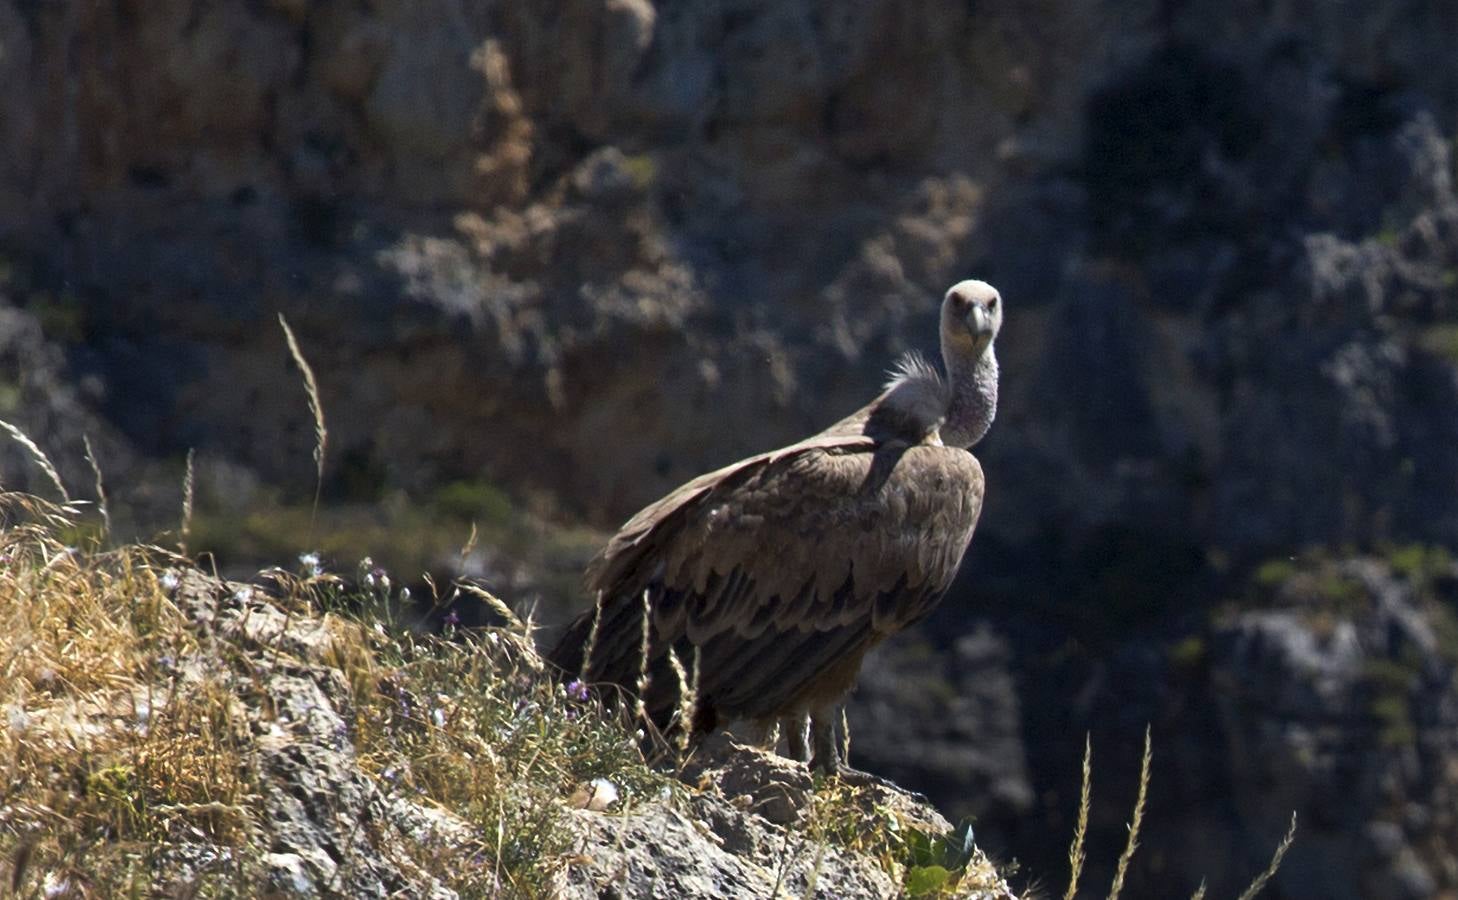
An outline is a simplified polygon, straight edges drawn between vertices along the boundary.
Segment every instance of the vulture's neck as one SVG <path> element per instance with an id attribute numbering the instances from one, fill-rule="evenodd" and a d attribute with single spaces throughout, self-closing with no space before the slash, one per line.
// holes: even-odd
<path id="1" fill-rule="evenodd" d="M 998 366 L 991 341 L 981 348 L 972 348 L 959 351 L 944 340 L 943 345 L 944 362 L 946 366 L 949 397 L 945 420 L 939 431 L 944 445 L 969 448 L 985 437 L 995 417 L 998 397 Z"/>

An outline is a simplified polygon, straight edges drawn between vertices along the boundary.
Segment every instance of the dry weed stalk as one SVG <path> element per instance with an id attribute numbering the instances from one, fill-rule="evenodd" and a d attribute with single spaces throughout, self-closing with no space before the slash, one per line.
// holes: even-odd
<path id="1" fill-rule="evenodd" d="M 1118 861 L 1116 871 L 1109 896 L 1109 900 L 1116 900 L 1123 888 L 1128 866 L 1138 846 L 1138 838 L 1145 806 L 1152 759 L 1152 750 L 1150 729 L 1147 725 L 1137 794 L 1125 848 Z"/>
<path id="2" fill-rule="evenodd" d="M 309 408 L 314 420 L 316 443 L 313 456 L 316 464 L 316 486 L 310 525 L 310 538 L 311 542 L 321 494 L 328 434 L 318 384 L 312 368 L 303 354 L 295 335 L 283 314 L 279 313 L 278 318 L 286 339 L 290 354 L 301 371 L 309 404 Z"/>
<path id="3" fill-rule="evenodd" d="M 182 515 L 180 529 L 179 551 L 185 557 L 187 553 L 187 547 L 193 515 L 194 505 L 195 475 L 195 448 L 189 448 L 186 461 L 183 485 Z"/>
<path id="4" fill-rule="evenodd" d="M 1274 875 L 1294 840 L 1297 827 L 1297 814 L 1293 811 L 1288 829 L 1275 851 L 1268 867 L 1257 876 L 1246 890 L 1239 896 L 1238 900 L 1251 900 L 1266 884 Z"/>
<path id="5" fill-rule="evenodd" d="M 677 748 L 680 755 L 687 754 L 697 707 L 696 685 L 691 683 L 687 672 L 676 652 L 670 647 L 668 653 L 668 659 L 677 679 L 679 688 Z"/>
<path id="6" fill-rule="evenodd" d="M 651 601 L 649 592 L 646 588 L 642 594 L 642 637 L 640 651 L 640 670 L 636 685 L 637 695 L 635 714 L 639 720 L 648 721 L 645 699 L 650 680 L 651 624 Z"/>
<path id="7" fill-rule="evenodd" d="M 68 505 L 72 502 L 56 468 L 48 457 L 35 442 L 28 437 L 20 428 L 4 420 L 0 420 L 0 428 L 9 433 L 11 437 L 25 449 L 61 495 L 64 504 Z"/>
<path id="8" fill-rule="evenodd" d="M 1091 800 L 1091 737 L 1086 732 L 1085 750 L 1082 766 L 1082 780 L 1078 813 L 1074 836 L 1069 850 L 1070 876 L 1069 884 L 1064 896 L 1064 900 L 1074 900 L 1085 860 L 1085 844 Z"/>
<path id="9" fill-rule="evenodd" d="M 801 835 L 792 854 L 790 847 L 790 842 L 795 833 L 794 829 L 786 829 L 779 853 L 779 862 L 776 873 L 776 879 L 769 896 L 776 898 L 780 896 L 782 886 L 789 872 L 790 865 L 799 854 L 801 848 L 806 840 L 806 836 Z"/>
<path id="10" fill-rule="evenodd" d="M 699 711 L 701 664 L 701 651 L 699 646 L 695 644 L 694 649 L 693 662 L 690 685 L 690 701 L 688 711 L 688 720 L 691 726 L 698 719 Z"/>
<path id="11" fill-rule="evenodd" d="M 1138 838 L 1145 809 L 1152 762 L 1151 733 L 1147 725 L 1137 794 L 1126 845 L 1118 861 L 1116 871 L 1109 895 L 1109 900 L 1116 900 L 1123 888 L 1129 864 L 1138 847 Z M 1073 840 L 1069 852 L 1071 878 L 1063 900 L 1073 900 L 1085 860 L 1084 847 L 1089 815 L 1091 790 L 1091 742 L 1086 734 L 1079 813 Z M 1293 811 L 1289 828 L 1277 847 L 1269 864 L 1240 896 L 1237 900 L 1251 900 L 1270 880 L 1279 868 L 1295 837 L 1297 821 Z M 1205 900 L 1206 886 L 1202 880 L 1190 900 Z"/>
<path id="12" fill-rule="evenodd" d="M 598 638 L 600 626 L 603 614 L 604 600 L 604 593 L 599 589 L 595 599 L 594 617 L 584 649 L 583 659 L 578 677 L 579 681 L 586 683 L 590 669 L 591 660 Z"/>
<path id="13" fill-rule="evenodd" d="M 84 455 L 93 472 L 95 480 L 95 488 L 98 499 L 98 507 L 103 523 L 103 530 L 102 535 L 103 541 L 110 536 L 111 528 L 108 499 L 105 490 L 102 472 L 91 442 L 88 435 L 83 435 Z"/>
<path id="14" fill-rule="evenodd" d="M 802 894 L 802 900 L 812 900 L 816 895 L 816 889 L 819 877 L 822 872 L 828 845 L 824 840 L 818 842 L 816 855 L 810 872 L 806 880 L 805 888 Z"/>
<path id="15" fill-rule="evenodd" d="M 455 582 L 456 587 L 486 602 L 495 612 L 506 620 L 510 629 L 518 634 L 529 637 L 530 631 L 528 627 L 506 603 L 494 594 L 479 586 L 466 581 L 462 580 Z"/>
<path id="16" fill-rule="evenodd" d="M 472 521 L 469 534 L 467 540 L 459 552 L 459 556 L 463 566 L 478 543 L 478 530 L 476 521 Z"/>

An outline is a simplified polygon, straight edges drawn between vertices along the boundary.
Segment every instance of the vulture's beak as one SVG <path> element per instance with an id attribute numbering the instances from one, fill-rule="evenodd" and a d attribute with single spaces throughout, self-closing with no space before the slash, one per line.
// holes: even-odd
<path id="1" fill-rule="evenodd" d="M 993 317 L 989 310 L 983 305 L 979 303 L 973 303 L 967 315 L 967 324 L 970 332 L 977 337 L 983 337 L 991 334 L 993 329 Z"/>

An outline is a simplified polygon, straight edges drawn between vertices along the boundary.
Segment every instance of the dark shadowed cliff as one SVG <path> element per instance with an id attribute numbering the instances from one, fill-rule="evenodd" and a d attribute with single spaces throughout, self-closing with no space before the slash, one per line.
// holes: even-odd
<path id="1" fill-rule="evenodd" d="M 397 567 L 471 570 L 565 618 L 573 577 L 600 532 L 697 472 L 821 428 L 870 397 L 898 352 L 935 343 L 935 305 L 946 285 L 970 275 L 996 283 L 1008 303 L 1000 418 L 978 452 L 988 476 L 988 502 L 960 580 L 934 621 L 869 664 L 851 716 L 856 761 L 978 818 L 978 841 L 1057 881 L 1075 803 L 1083 731 L 1094 732 L 1097 861 L 1116 855 L 1145 722 L 1153 723 L 1156 759 L 1148 838 L 1130 892 L 1238 892 L 1297 809 L 1304 828 L 1273 888 L 1278 897 L 1437 897 L 1458 888 L 1458 826 L 1453 811 L 1458 516 L 1458 67 L 1458 9 L 1450 3 L 990 3 L 569 0 L 565 2 L 209 0 L 56 4 L 0 2 L 0 418 L 37 438 L 78 494 L 93 481 L 81 435 L 94 442 L 120 526 L 147 533 L 176 522 L 185 453 L 196 447 L 197 538 L 235 568 L 310 548 L 313 425 L 274 318 L 287 314 L 318 374 L 330 428 L 323 513 L 344 554 L 369 552 Z M 43 491 L 19 446 L 0 445 L 0 483 Z M 458 555 L 473 521 L 482 541 Z"/>

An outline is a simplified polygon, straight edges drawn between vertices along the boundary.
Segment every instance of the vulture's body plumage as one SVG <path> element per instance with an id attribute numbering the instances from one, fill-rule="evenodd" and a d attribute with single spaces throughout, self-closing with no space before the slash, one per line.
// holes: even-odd
<path id="1" fill-rule="evenodd" d="M 679 708 L 679 679 L 670 666 L 668 650 L 698 672 L 696 733 L 739 719 L 790 724 L 790 755 L 805 758 L 803 720 L 810 716 L 814 766 L 828 772 L 841 771 L 833 734 L 834 712 L 854 683 L 865 653 L 885 638 L 926 617 L 948 587 L 973 534 L 984 496 L 983 472 L 967 448 L 981 438 L 995 415 L 997 371 L 991 344 L 1003 316 L 995 289 L 969 280 L 949 289 L 942 306 L 942 346 L 946 377 L 914 356 L 903 361 L 884 393 L 869 405 L 816 436 L 699 476 L 638 513 L 615 534 L 587 570 L 587 588 L 598 604 L 574 622 L 550 656 L 567 674 L 636 691 L 641 675 L 645 601 L 651 626 L 644 705 L 657 724 L 666 728 Z"/>

